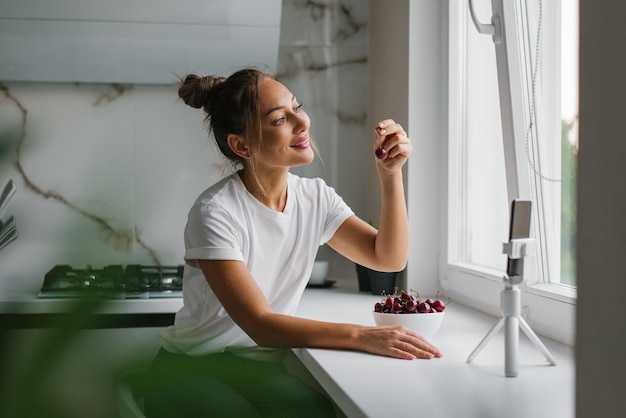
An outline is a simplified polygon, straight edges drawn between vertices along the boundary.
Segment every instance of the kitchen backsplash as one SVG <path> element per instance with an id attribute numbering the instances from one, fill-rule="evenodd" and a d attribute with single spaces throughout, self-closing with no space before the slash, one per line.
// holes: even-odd
<path id="1" fill-rule="evenodd" d="M 187 107 L 177 98 L 176 85 L 120 85 L 4 82 L 0 79 L 0 188 L 12 178 L 18 188 L 1 217 L 4 222 L 11 214 L 16 217 L 19 238 L 0 252 L 0 295 L 38 292 L 47 271 L 59 263 L 79 267 L 130 263 L 172 265 L 182 264 L 183 249 L 182 233 L 188 209 L 198 193 L 223 176 L 228 169 L 206 132 L 201 111 Z M 366 216 L 366 201 L 370 187 L 364 179 L 372 163 L 370 142 L 372 137 L 367 126 L 367 2 L 352 0 L 313 2 L 302 0 L 284 0 L 282 10 L 279 61 L 275 70 L 281 80 L 297 95 L 312 119 L 312 135 L 319 145 L 321 156 L 312 165 L 293 170 L 300 175 L 324 177 L 357 212 Z M 331 259 L 331 275 L 354 275 L 352 265 L 323 247 L 320 257 Z"/>

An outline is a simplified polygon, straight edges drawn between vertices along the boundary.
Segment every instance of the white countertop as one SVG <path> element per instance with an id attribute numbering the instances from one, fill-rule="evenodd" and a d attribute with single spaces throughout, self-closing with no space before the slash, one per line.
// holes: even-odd
<path id="1" fill-rule="evenodd" d="M 453 302 L 447 308 L 443 324 L 433 343 L 444 353 L 440 359 L 407 361 L 348 351 L 316 349 L 293 349 L 297 356 L 349 418 L 366 417 L 392 417 L 415 416 L 434 418 L 467 417 L 492 417 L 523 418 L 544 416 L 554 418 L 575 416 L 574 349 L 539 336 L 556 360 L 557 366 L 550 366 L 541 352 L 537 350 L 520 329 L 519 364 L 519 375 L 515 378 L 504 377 L 504 347 L 503 330 L 493 337 L 471 364 L 466 363 L 466 359 L 498 319 Z M 338 322 L 351 322 L 374 325 L 371 310 L 379 297 L 339 287 L 330 289 L 307 289 L 299 309 L 299 316 Z"/>
<path id="2" fill-rule="evenodd" d="M 296 355 L 349 418 L 423 416 L 431 418 L 470 417 L 488 418 L 493 417 L 522 418 L 544 416 L 555 418 L 575 416 L 574 348 L 540 337 L 557 362 L 557 366 L 549 366 L 544 357 L 520 331 L 519 376 L 515 378 L 504 377 L 504 343 L 502 330 L 489 342 L 470 365 L 465 360 L 498 319 L 453 302 L 447 307 L 443 325 L 433 341 L 445 355 L 440 359 L 407 361 L 348 351 L 316 349 L 293 349 Z M 341 279 L 330 289 L 306 289 L 298 311 L 300 316 L 329 321 L 374 325 L 372 314 L 373 305 L 380 297 L 356 291 L 356 280 Z M 149 314 L 175 313 L 182 305 L 182 298 L 154 299 L 110 300 L 96 313 Z M 13 296 L 0 301 L 0 313 L 39 314 L 67 312 L 69 300 L 38 299 L 33 295 Z"/>
<path id="3" fill-rule="evenodd" d="M 182 306 L 183 302 L 182 298 L 176 297 L 171 298 L 133 299 L 93 299 L 94 303 L 101 305 L 96 308 L 93 313 L 106 314 L 164 314 L 177 312 Z M 24 293 L 0 297 L 0 314 L 42 314 L 65 313 L 72 311 L 71 307 L 76 304 L 90 300 L 88 299 L 78 300 L 72 299 L 37 298 L 37 295 Z"/>

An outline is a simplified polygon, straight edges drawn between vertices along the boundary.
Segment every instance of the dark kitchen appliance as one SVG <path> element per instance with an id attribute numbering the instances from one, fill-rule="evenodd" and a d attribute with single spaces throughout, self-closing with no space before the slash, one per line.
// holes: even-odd
<path id="1" fill-rule="evenodd" d="M 46 274 L 43 285 L 39 294 L 39 298 L 85 298 L 128 299 L 169 298 L 182 297 L 182 288 L 183 266 L 147 266 L 135 264 L 124 266 L 120 265 L 109 265 L 97 270 L 89 266 L 83 269 L 75 269 L 68 265 L 56 265 Z"/>

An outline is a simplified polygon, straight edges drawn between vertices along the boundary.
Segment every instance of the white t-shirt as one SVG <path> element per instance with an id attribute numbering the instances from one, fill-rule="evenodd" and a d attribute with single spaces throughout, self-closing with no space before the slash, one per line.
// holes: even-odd
<path id="1" fill-rule="evenodd" d="M 210 288 L 195 260 L 202 259 L 237 260 L 244 262 L 264 294 L 274 312 L 293 315 L 309 278 L 319 246 L 327 242 L 342 224 L 353 212 L 337 194 L 321 179 L 302 178 L 289 173 L 287 202 L 283 212 L 273 211 L 262 204 L 248 192 L 238 174 L 228 176 L 203 192 L 191 208 L 185 230 L 185 267 L 183 281 L 184 307 L 176 314 L 174 324 L 161 332 L 162 346 L 171 352 L 198 356 L 231 350 L 240 355 L 257 358 L 270 357 L 275 350 L 260 347 L 234 323 Z"/>

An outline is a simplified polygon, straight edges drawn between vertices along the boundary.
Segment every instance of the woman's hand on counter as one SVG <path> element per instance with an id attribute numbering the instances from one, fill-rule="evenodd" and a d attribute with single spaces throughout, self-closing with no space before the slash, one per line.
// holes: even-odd
<path id="1" fill-rule="evenodd" d="M 362 329 L 359 337 L 362 350 L 370 353 L 403 359 L 410 359 L 420 358 L 424 359 L 437 358 L 441 357 L 442 353 L 434 346 L 421 336 L 413 331 L 403 326 L 380 326 L 378 327 L 366 327 Z"/>

